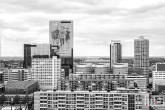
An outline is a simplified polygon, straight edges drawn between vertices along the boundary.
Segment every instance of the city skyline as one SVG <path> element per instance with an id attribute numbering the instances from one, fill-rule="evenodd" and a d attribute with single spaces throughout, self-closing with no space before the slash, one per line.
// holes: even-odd
<path id="1" fill-rule="evenodd" d="M 137 0 L 134 1 L 130 0 L 111 0 L 113 1 L 105 0 L 101 1 L 97 0 L 90 1 L 84 0 L 78 1 L 74 0 L 68 1 L 67 0 L 59 1 L 50 0 L 45 2 L 41 0 L 39 1 L 34 1 L 2 0 L 0 6 L 1 6 L 0 13 L 0 25 L 1 23 L 0 29 L 2 56 L 23 56 L 23 44 L 40 43 L 49 43 L 49 20 L 73 20 L 74 24 L 73 28 L 74 32 L 74 56 L 109 56 L 109 47 L 111 40 L 120 40 L 122 45 L 122 50 L 123 56 L 134 56 L 134 39 L 136 39 L 140 36 L 143 36 L 150 41 L 150 56 L 164 56 L 165 52 L 161 50 L 165 49 L 165 42 L 164 38 L 165 32 L 164 33 L 165 24 L 164 26 L 165 8 L 165 1 L 161 0 L 145 0 L 147 1 Z M 56 5 L 58 2 L 58 6 Z"/>

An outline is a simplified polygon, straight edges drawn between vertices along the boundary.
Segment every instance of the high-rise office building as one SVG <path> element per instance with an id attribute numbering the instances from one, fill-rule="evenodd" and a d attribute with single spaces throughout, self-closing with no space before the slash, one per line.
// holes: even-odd
<path id="1" fill-rule="evenodd" d="M 32 58 L 32 80 L 34 80 L 38 81 L 39 85 L 41 90 L 50 90 L 57 89 L 57 83 L 58 79 L 62 78 L 61 77 L 61 59 L 60 59 L 56 56 L 51 57 L 53 58 Z"/>
<path id="2" fill-rule="evenodd" d="M 149 80 L 148 78 L 149 66 L 149 41 L 148 39 L 144 39 L 144 37 L 142 36 L 140 36 L 139 39 L 135 39 L 134 42 L 134 68 L 138 68 L 143 69 L 143 73 L 146 77 L 148 79 L 147 81 L 147 85 Z"/>
<path id="3" fill-rule="evenodd" d="M 114 63 L 121 63 L 122 61 L 122 46 L 120 40 L 112 40 L 110 46 L 110 67 L 112 68 Z"/>
<path id="4" fill-rule="evenodd" d="M 24 66 L 23 64 L 24 68 L 30 68 L 31 66 L 31 62 L 33 57 L 50 57 L 50 52 L 51 54 L 50 48 L 51 50 L 50 45 L 51 44 L 24 44 Z"/>
<path id="5" fill-rule="evenodd" d="M 61 59 L 61 63 L 62 69 L 64 66 L 65 72 L 65 73 L 69 73 L 68 72 L 66 68 L 68 65 L 69 67 L 69 68 L 73 73 L 73 21 L 49 21 L 49 43 L 54 46 L 56 46 L 60 49 L 58 50 L 60 51 L 56 52 L 60 57 Z M 69 74 L 65 75 L 68 76 L 69 76 Z"/>

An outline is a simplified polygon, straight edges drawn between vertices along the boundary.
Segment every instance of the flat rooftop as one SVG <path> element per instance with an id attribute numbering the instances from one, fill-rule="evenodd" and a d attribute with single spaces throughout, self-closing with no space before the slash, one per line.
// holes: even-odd
<path id="1" fill-rule="evenodd" d="M 15 88 L 20 89 L 25 89 L 32 85 L 33 84 L 37 82 L 38 81 L 8 81 L 6 85 L 6 88 L 15 89 Z"/>

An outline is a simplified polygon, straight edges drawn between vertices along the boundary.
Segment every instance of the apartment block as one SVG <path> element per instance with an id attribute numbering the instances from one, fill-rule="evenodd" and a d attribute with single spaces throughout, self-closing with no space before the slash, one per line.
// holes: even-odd
<path id="1" fill-rule="evenodd" d="M 90 91 L 88 90 L 95 91 L 103 91 L 101 90 L 113 91 L 120 87 L 121 88 L 125 88 L 134 87 L 134 80 L 124 79 L 99 79 L 101 80 L 95 79 L 81 79 L 83 80 L 77 79 L 68 79 L 64 78 L 66 79 L 60 79 L 58 82 L 58 90 L 68 90 L 83 91 Z"/>
<path id="2" fill-rule="evenodd" d="M 29 69 L 5 69 L 4 72 L 4 76 L 3 74 L 4 80 L 5 81 L 26 81 L 26 80 L 30 81 L 31 79 L 31 70 Z"/>
<path id="3" fill-rule="evenodd" d="M 149 93 L 141 92 L 136 91 L 138 90 L 127 90 L 123 89 L 123 90 L 114 91 L 110 92 L 104 91 L 91 91 L 93 92 L 85 91 L 39 91 L 34 93 L 34 109 L 37 110 L 82 110 L 149 110 Z"/>

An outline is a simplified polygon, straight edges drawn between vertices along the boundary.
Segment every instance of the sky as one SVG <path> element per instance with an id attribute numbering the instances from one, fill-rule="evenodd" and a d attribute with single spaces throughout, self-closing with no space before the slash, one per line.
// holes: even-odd
<path id="1" fill-rule="evenodd" d="M 1 48 L 1 52 L 2 56 L 23 56 L 23 44 L 34 43 L 49 43 L 49 20 L 73 20 L 74 28 L 74 56 L 109 56 L 109 45 L 111 42 L 111 40 L 121 40 L 122 46 L 122 56 L 134 56 L 134 39 L 136 39 L 140 36 L 143 36 L 147 39 L 149 39 L 150 56 L 165 56 L 165 0 L 1 0 L 0 5 L 0 26 Z"/>

